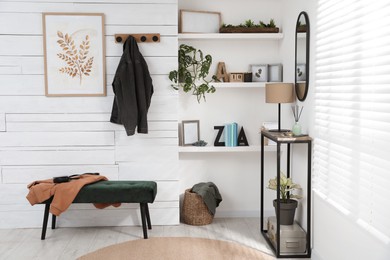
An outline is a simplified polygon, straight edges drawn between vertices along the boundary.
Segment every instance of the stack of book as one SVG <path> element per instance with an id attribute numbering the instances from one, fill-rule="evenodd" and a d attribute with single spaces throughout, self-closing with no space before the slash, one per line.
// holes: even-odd
<path id="1" fill-rule="evenodd" d="M 229 147 L 233 147 L 238 145 L 237 141 L 238 139 L 238 124 L 236 123 L 231 123 L 229 124 L 225 124 L 224 132 L 225 146 Z"/>

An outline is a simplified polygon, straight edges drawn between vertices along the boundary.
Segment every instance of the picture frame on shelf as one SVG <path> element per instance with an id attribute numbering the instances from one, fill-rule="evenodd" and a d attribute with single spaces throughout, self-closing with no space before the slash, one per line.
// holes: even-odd
<path id="1" fill-rule="evenodd" d="M 297 82 L 302 82 L 306 81 L 306 65 L 304 64 L 297 64 L 297 69 L 296 73 Z"/>
<path id="2" fill-rule="evenodd" d="M 106 96 L 105 40 L 104 25 L 104 13 L 42 13 L 43 29 L 44 62 L 45 80 L 45 96 L 52 97 Z"/>
<path id="3" fill-rule="evenodd" d="M 196 142 L 198 142 L 200 139 L 200 130 L 199 124 L 200 126 L 200 121 L 198 120 L 184 120 L 183 119 L 181 128 L 182 130 L 182 145 L 185 146 L 190 146 Z"/>
<path id="4" fill-rule="evenodd" d="M 268 65 L 266 64 L 255 64 L 251 65 L 252 78 L 252 82 L 267 82 L 268 80 Z"/>
<path id="5" fill-rule="evenodd" d="M 180 10 L 179 17 L 179 32 L 182 33 L 219 33 L 219 29 L 221 26 L 221 13 L 219 12 L 204 11 L 184 10 Z"/>
<path id="6" fill-rule="evenodd" d="M 283 81 L 282 72 L 282 68 L 283 70 L 282 64 L 269 64 L 268 67 L 268 82 L 281 82 Z"/>

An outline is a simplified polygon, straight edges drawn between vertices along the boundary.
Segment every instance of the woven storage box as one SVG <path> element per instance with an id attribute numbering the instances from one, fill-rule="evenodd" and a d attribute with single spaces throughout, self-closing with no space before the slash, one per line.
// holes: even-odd
<path id="1" fill-rule="evenodd" d="M 209 213 L 208 209 L 203 200 L 201 196 L 197 194 L 190 191 L 190 188 L 185 191 L 182 209 L 182 218 L 184 223 L 191 225 L 197 225 L 195 226 L 210 224 L 212 221 L 214 216 Z"/>

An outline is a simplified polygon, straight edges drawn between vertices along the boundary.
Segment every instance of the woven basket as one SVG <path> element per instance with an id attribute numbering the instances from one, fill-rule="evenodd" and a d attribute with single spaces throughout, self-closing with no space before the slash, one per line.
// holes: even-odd
<path id="1" fill-rule="evenodd" d="M 197 194 L 190 191 L 190 188 L 185 191 L 182 209 L 182 218 L 184 223 L 197 226 L 209 224 L 213 221 L 214 216 L 209 213 L 208 209 L 203 200 L 201 196 Z"/>

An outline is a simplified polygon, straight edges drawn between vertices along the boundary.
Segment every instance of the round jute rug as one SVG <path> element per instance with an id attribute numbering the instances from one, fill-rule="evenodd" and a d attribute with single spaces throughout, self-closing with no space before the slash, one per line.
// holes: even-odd
<path id="1" fill-rule="evenodd" d="M 79 258 L 81 260 L 111 260 L 122 259 L 152 260 L 156 259 L 167 260 L 215 260 L 221 259 L 225 260 L 230 259 L 245 260 L 274 260 L 275 258 L 259 251 L 236 243 L 202 238 L 178 237 L 160 237 L 158 238 L 141 239 L 126 242 L 106 247 L 85 255 Z"/>

